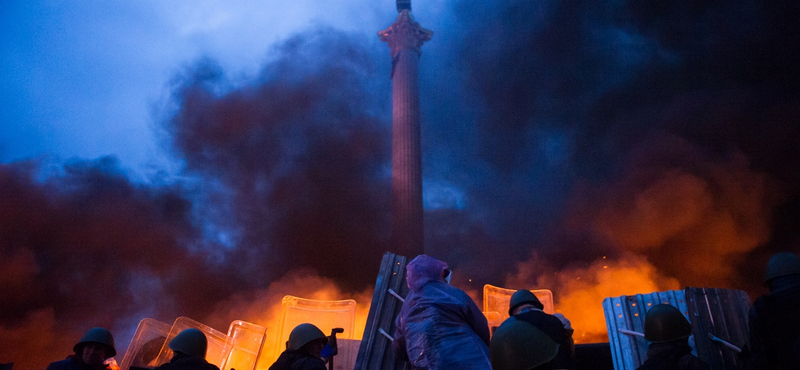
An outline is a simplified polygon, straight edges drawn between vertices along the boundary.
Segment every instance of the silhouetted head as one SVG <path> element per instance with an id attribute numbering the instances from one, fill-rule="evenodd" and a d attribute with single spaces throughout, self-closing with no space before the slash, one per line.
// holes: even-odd
<path id="1" fill-rule="evenodd" d="M 537 309 L 542 310 L 544 309 L 544 306 L 532 292 L 524 289 L 520 289 L 513 293 L 510 299 L 509 306 L 509 317 L 519 312 L 514 312 L 522 308 L 522 306 L 527 304 L 532 306 Z"/>
<path id="2" fill-rule="evenodd" d="M 328 340 L 327 336 L 317 327 L 315 325 L 308 323 L 304 323 L 295 327 L 290 334 L 287 345 L 290 350 L 303 350 L 309 354 L 316 357 L 321 357 L 321 352 Z"/>
<path id="3" fill-rule="evenodd" d="M 645 339 L 653 343 L 667 342 L 688 337 L 692 335 L 692 326 L 680 311 L 676 307 L 666 304 L 659 304 L 652 307 L 646 314 L 644 328 Z"/>
<path id="4" fill-rule="evenodd" d="M 204 333 L 198 329 L 191 328 L 182 331 L 173 339 L 169 342 L 168 347 L 174 351 L 174 352 L 189 356 L 195 356 L 205 358 L 207 350 L 207 339 Z"/>
<path id="5" fill-rule="evenodd" d="M 116 355 L 113 336 L 110 331 L 104 328 L 96 327 L 87 331 L 77 344 L 73 348 L 74 353 L 81 358 L 82 361 L 88 365 L 95 366 L 101 364 L 107 359 Z"/>
<path id="6" fill-rule="evenodd" d="M 767 263 L 765 271 L 764 284 L 769 287 L 774 279 L 785 276 L 794 275 L 800 275 L 800 257 L 792 253 L 786 252 L 782 252 L 773 255 Z"/>

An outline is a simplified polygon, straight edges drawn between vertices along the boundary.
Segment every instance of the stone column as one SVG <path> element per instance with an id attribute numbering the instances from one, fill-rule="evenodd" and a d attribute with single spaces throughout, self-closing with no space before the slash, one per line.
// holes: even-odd
<path id="1" fill-rule="evenodd" d="M 380 40 L 388 43 L 392 59 L 392 68 L 391 77 L 393 81 L 392 134 L 392 229 L 391 241 L 393 253 L 412 258 L 424 252 L 421 151 L 420 117 L 418 77 L 418 62 L 421 44 L 430 39 L 433 32 L 420 27 L 414 20 L 408 8 L 400 10 L 396 21 L 389 28 L 378 33 Z"/>

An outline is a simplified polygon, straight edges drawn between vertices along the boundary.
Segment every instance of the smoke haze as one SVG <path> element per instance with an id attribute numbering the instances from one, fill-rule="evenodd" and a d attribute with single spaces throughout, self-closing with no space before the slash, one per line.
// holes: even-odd
<path id="1" fill-rule="evenodd" d="M 585 341 L 604 339 L 600 302 L 604 297 L 696 286 L 744 289 L 754 298 L 760 293 L 764 262 L 775 251 L 799 251 L 800 187 L 800 57 L 796 5 L 743 1 L 592 3 L 569 1 L 456 2 L 444 20 L 429 20 L 415 12 L 419 24 L 436 32 L 422 48 L 420 64 L 426 252 L 452 265 L 455 285 L 474 292 L 487 283 L 512 288 L 553 289 L 557 310 L 565 313 Z M 222 330 L 234 318 L 265 324 L 283 294 L 365 296 L 373 284 L 383 252 L 387 251 L 390 210 L 390 60 L 387 47 L 374 38 L 318 26 L 273 45 L 259 75 L 244 81 L 232 77 L 211 59 L 198 60 L 177 72 L 158 127 L 171 154 L 183 164 L 180 177 L 133 181 L 112 157 L 52 164 L 40 158 L 0 165 L 0 362 L 14 361 L 22 368 L 40 368 L 67 355 L 81 334 L 93 325 L 112 328 L 122 351 L 138 320 L 147 316 L 166 322 L 185 315 Z M 35 360 L 25 356 L 34 349 L 48 354 Z"/>

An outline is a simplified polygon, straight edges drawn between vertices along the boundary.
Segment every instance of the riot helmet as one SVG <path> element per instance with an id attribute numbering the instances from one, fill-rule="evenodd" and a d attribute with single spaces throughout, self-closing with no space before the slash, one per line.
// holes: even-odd
<path id="1" fill-rule="evenodd" d="M 792 253 L 786 252 L 781 252 L 774 255 L 768 260 L 765 271 L 764 284 L 769 284 L 770 281 L 775 278 L 788 275 L 800 274 L 800 257 Z"/>
<path id="2" fill-rule="evenodd" d="M 116 355 L 113 336 L 109 330 L 99 327 L 94 327 L 96 328 L 89 329 L 80 340 L 73 348 L 74 353 L 79 354 L 82 352 L 84 346 L 89 343 L 97 343 L 107 346 L 107 351 L 106 355 L 108 359 Z"/>
<path id="3" fill-rule="evenodd" d="M 207 350 L 207 339 L 204 333 L 198 329 L 194 328 L 190 328 L 182 331 L 174 338 L 169 342 L 168 347 L 175 352 L 180 352 L 189 356 L 195 356 L 205 358 Z"/>
<path id="4" fill-rule="evenodd" d="M 323 340 L 326 344 L 328 339 L 320 329 L 314 325 L 309 323 L 303 323 L 295 327 L 290 333 L 287 345 L 290 350 L 297 350 L 309 343 L 315 340 Z"/>
<path id="5" fill-rule="evenodd" d="M 540 310 L 544 309 L 544 306 L 532 292 L 528 290 L 522 289 L 513 293 L 510 299 L 509 306 L 509 316 L 513 316 L 513 313 L 515 309 L 523 304 L 531 304 Z"/>
<path id="6" fill-rule="evenodd" d="M 680 311 L 674 306 L 667 304 L 659 304 L 652 307 L 646 314 L 644 328 L 645 339 L 651 342 L 656 343 L 666 342 L 689 337 L 692 333 L 692 326 Z"/>

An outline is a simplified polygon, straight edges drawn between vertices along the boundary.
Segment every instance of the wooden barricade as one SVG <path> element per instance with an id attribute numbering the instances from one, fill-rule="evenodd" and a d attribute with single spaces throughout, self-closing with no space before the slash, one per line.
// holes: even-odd
<path id="1" fill-rule="evenodd" d="M 403 302 L 403 298 L 408 294 L 408 287 L 406 281 L 406 257 L 397 255 L 388 252 L 384 254 L 376 282 L 369 313 L 359 349 L 355 367 L 356 370 L 371 370 L 380 369 L 385 370 L 404 369 L 408 367 L 407 362 L 396 359 L 392 346 L 392 337 L 396 328 L 395 321 Z"/>
<path id="2" fill-rule="evenodd" d="M 711 365 L 713 370 L 743 369 L 744 365 L 737 355 L 747 341 L 748 336 L 747 315 L 750 305 L 750 300 L 746 293 L 740 290 L 701 288 L 687 288 L 680 290 L 604 298 L 603 305 L 615 370 L 635 370 L 646 360 L 648 342 L 643 338 L 645 314 L 654 304 L 669 304 L 677 307 L 692 324 L 693 334 L 689 342 L 694 354 Z"/>

